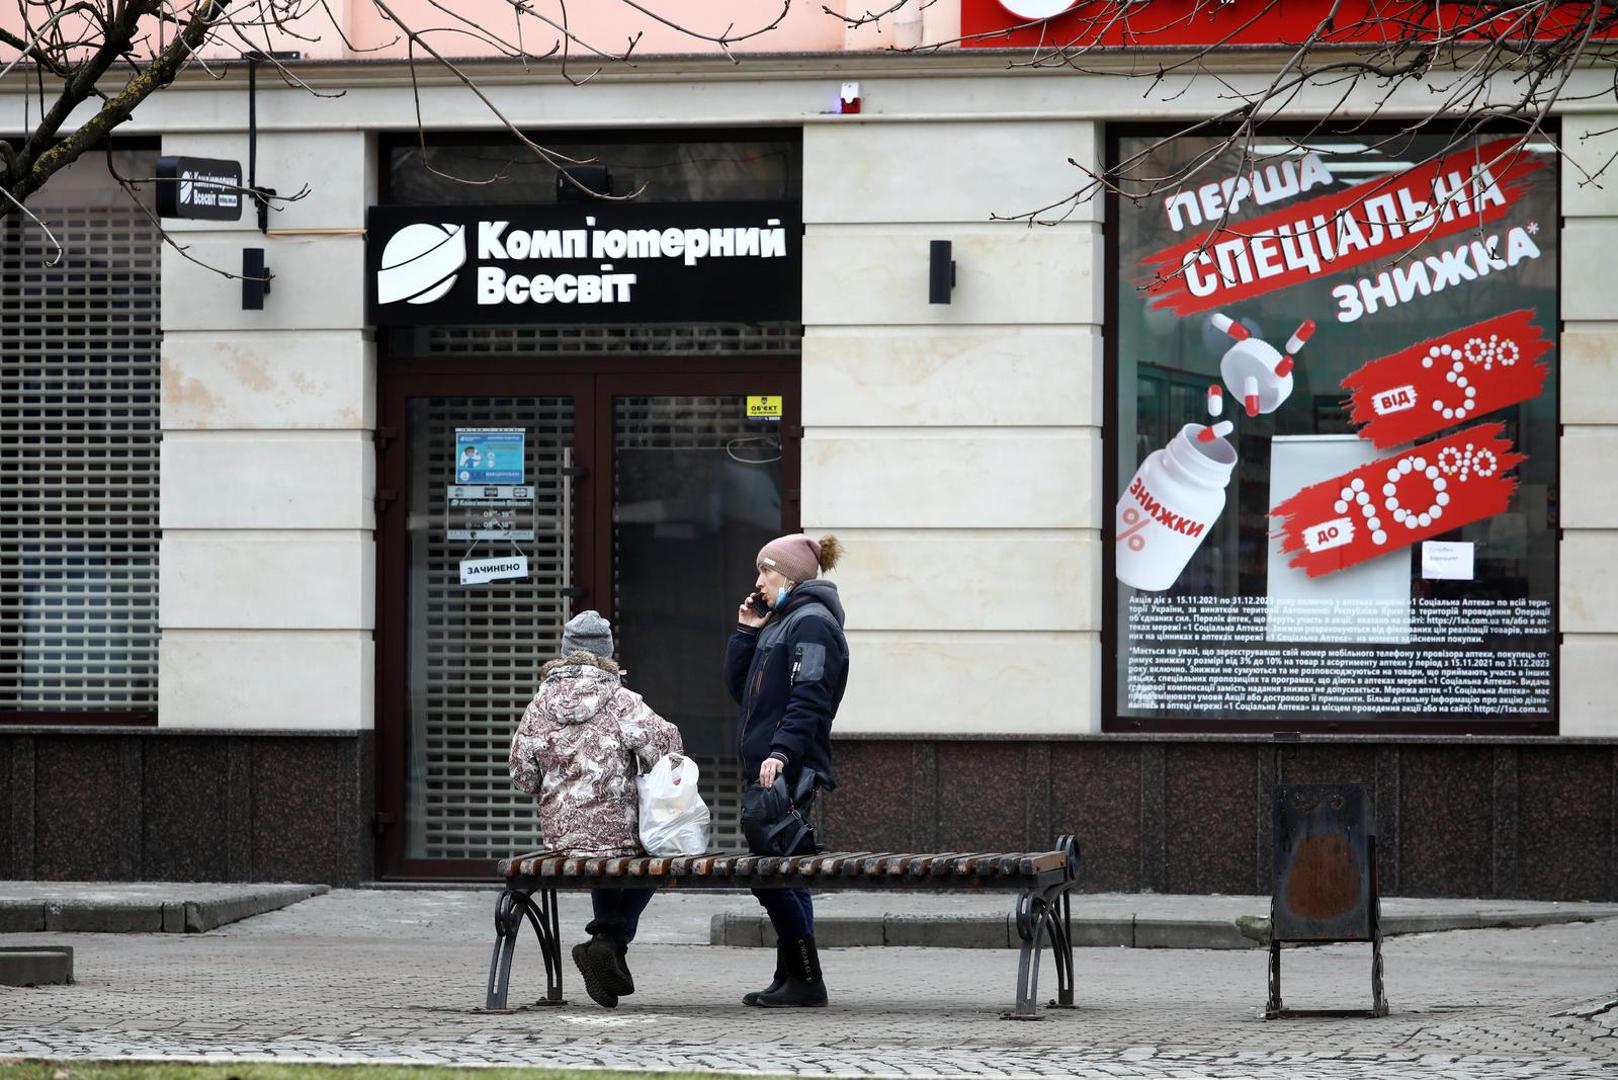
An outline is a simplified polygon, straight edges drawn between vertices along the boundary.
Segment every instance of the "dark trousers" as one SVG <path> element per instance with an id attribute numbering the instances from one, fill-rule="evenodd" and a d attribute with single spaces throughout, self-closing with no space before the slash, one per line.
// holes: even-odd
<path id="1" fill-rule="evenodd" d="M 809 890 L 798 888 L 786 889 L 752 889 L 754 896 L 766 910 L 778 939 L 786 943 L 814 936 L 812 896 Z"/>
<path id="2" fill-rule="evenodd" d="M 655 890 L 647 888 L 592 888 L 591 898 L 594 917 L 586 927 L 586 933 L 606 933 L 626 945 L 633 941 L 637 931 L 639 919 Z"/>

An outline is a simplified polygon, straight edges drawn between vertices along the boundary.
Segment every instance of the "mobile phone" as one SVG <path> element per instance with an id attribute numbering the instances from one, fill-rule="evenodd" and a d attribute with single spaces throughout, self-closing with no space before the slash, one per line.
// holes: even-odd
<path id="1" fill-rule="evenodd" d="M 765 616 L 770 613 L 770 609 L 767 603 L 761 594 L 755 592 L 750 594 L 747 600 L 748 605 L 753 612 L 759 616 Z"/>

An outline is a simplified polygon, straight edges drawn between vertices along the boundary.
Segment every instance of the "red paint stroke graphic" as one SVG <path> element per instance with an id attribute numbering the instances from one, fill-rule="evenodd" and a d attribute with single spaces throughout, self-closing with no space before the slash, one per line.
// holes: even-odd
<path id="1" fill-rule="evenodd" d="M 1505 511 L 1518 482 L 1505 474 L 1525 460 L 1503 436 L 1503 424 L 1481 425 L 1367 464 L 1333 479 L 1307 487 L 1271 510 L 1271 516 L 1283 520 L 1278 534 L 1291 567 L 1302 569 L 1312 578 L 1349 567 Z"/>
<path id="2" fill-rule="evenodd" d="M 1342 380 L 1341 387 L 1351 391 L 1352 421 L 1362 429 L 1357 433 L 1380 449 L 1423 438 L 1484 414 L 1537 397 L 1542 392 L 1549 366 L 1538 360 L 1553 347 L 1532 321 L 1533 311 L 1519 310 L 1420 342 L 1390 356 L 1370 361 Z"/>
<path id="3" fill-rule="evenodd" d="M 1215 309 L 1374 261 L 1386 261 L 1420 244 L 1502 219 L 1525 190 L 1529 176 L 1544 167 L 1545 157 L 1522 150 L 1521 140 L 1502 139 L 1446 156 L 1391 177 L 1375 178 L 1215 230 L 1204 231 L 1140 261 L 1151 275 L 1139 283 L 1155 294 L 1149 305 L 1185 315 Z"/>

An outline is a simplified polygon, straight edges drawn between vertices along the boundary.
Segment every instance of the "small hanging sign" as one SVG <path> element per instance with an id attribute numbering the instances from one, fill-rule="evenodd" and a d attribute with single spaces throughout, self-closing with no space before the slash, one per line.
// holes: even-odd
<path id="1" fill-rule="evenodd" d="M 528 559 L 522 555 L 502 557 L 460 560 L 459 567 L 461 585 L 486 583 L 501 580 L 528 578 L 529 574 Z"/>

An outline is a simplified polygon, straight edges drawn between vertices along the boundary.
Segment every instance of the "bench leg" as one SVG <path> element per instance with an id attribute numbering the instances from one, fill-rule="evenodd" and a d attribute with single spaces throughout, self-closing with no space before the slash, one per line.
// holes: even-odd
<path id="1" fill-rule="evenodd" d="M 1075 1008 L 1074 993 L 1074 968 L 1071 923 L 1071 898 L 1065 889 L 1047 909 L 1053 957 L 1058 983 L 1058 996 L 1056 1000 L 1048 1003 L 1049 1008 Z"/>
<path id="2" fill-rule="evenodd" d="M 540 890 L 540 906 L 536 914 L 531 904 L 528 914 L 539 942 L 546 970 L 547 988 L 546 997 L 539 1003 L 549 1005 L 564 1005 L 562 978 L 563 970 L 559 929 L 559 916 L 556 890 L 552 887 Z"/>
<path id="3" fill-rule="evenodd" d="M 564 1005 L 560 949 L 558 905 L 554 888 L 539 890 L 539 905 L 535 905 L 530 894 L 506 887 L 497 898 L 495 920 L 497 935 L 492 954 L 486 990 L 486 1010 L 506 1010 L 515 947 L 525 918 L 533 926 L 546 970 L 547 993 L 537 1004 Z"/>
<path id="4" fill-rule="evenodd" d="M 1265 1019 L 1273 1019 L 1280 1017 L 1282 1013 L 1281 980 L 1281 945 L 1272 937 L 1269 948 L 1268 979 L 1268 996 L 1265 1011 Z"/>
<path id="5" fill-rule="evenodd" d="M 1038 969 L 1045 936 L 1052 923 L 1046 897 L 1029 892 L 1019 896 L 1016 903 L 1015 916 L 1019 936 L 1022 940 L 1019 956 L 1015 1006 L 1013 1011 L 1001 1014 L 1003 1019 L 1026 1020 L 1038 1020 L 1043 1018 L 1037 1007 L 1038 989 Z"/>
<path id="6" fill-rule="evenodd" d="M 513 957 L 518 933 L 521 928 L 525 908 L 529 905 L 528 897 L 507 887 L 497 897 L 495 916 L 496 939 L 493 949 L 486 989 L 486 1010 L 505 1010 Z"/>

